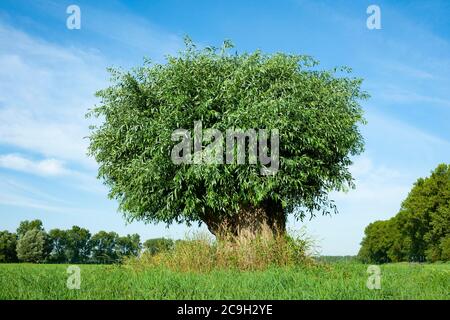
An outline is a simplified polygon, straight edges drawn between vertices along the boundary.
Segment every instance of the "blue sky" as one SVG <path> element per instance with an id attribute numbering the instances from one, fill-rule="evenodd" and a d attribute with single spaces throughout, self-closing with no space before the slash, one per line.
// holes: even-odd
<path id="1" fill-rule="evenodd" d="M 334 193 L 340 213 L 331 217 L 320 217 L 302 223 L 290 220 L 289 226 L 295 229 L 305 225 L 309 234 L 315 238 L 322 253 L 340 255 L 357 253 L 365 225 L 375 220 L 384 219 L 394 216 L 417 177 L 425 176 L 441 162 L 450 162 L 450 1 L 444 1 L 203 1 L 17 1 L 1 0 L 0 5 L 0 229 L 15 230 L 21 220 L 39 218 L 48 230 L 55 227 L 66 228 L 77 225 L 96 231 L 113 230 L 122 234 L 138 232 L 143 239 L 161 236 L 182 237 L 189 229 L 181 224 L 168 228 L 163 225 L 126 224 L 117 209 L 117 202 L 107 199 L 107 191 L 96 178 L 96 163 L 85 155 L 89 122 L 84 119 L 85 111 L 96 103 L 93 93 L 108 84 L 107 66 L 119 66 L 129 68 L 141 64 L 144 56 L 162 63 L 165 54 L 175 54 L 183 45 L 183 36 L 187 34 L 199 44 L 219 46 L 224 39 L 231 39 L 239 52 L 261 49 L 267 52 L 285 52 L 311 55 L 320 61 L 323 68 L 345 65 L 352 67 L 355 75 L 365 79 L 363 86 L 372 96 L 363 104 L 368 122 L 362 129 L 366 142 L 366 152 L 356 158 L 352 168 L 357 188 L 347 193 Z M 70 30 L 66 28 L 67 8 L 72 3 L 81 8 L 81 30 Z M 369 30 L 366 26 L 367 6 L 377 4 L 381 10 L 381 30 Z"/>

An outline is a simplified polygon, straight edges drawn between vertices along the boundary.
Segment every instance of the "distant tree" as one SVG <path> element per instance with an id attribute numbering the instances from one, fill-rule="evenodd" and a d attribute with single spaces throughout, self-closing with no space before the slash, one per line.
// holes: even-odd
<path id="1" fill-rule="evenodd" d="M 137 234 L 131 234 L 133 235 L 128 235 L 123 237 L 119 237 L 117 240 L 116 247 L 118 257 L 121 259 L 124 257 L 134 256 L 138 256 L 141 249 L 140 236 Z"/>
<path id="2" fill-rule="evenodd" d="M 2 263 L 17 262 L 18 260 L 16 251 L 17 239 L 17 235 L 14 233 L 9 233 L 11 232 L 5 230 L 0 232 L 0 263 Z"/>
<path id="3" fill-rule="evenodd" d="M 386 221 L 377 221 L 368 225 L 365 230 L 365 236 L 361 244 L 361 248 L 358 254 L 359 259 L 368 263 L 380 263 L 397 262 L 403 260 L 404 249 L 402 240 L 394 218 Z"/>
<path id="4" fill-rule="evenodd" d="M 73 226 L 71 229 L 66 231 L 66 244 L 65 253 L 67 262 L 72 263 L 83 263 L 88 261 L 90 257 L 91 249 L 91 241 L 90 243 L 91 235 L 87 229 L 81 228 L 77 226 Z"/>
<path id="5" fill-rule="evenodd" d="M 424 238 L 427 243 L 427 248 L 426 252 L 427 260 L 432 261 L 445 260 L 445 261 L 449 260 L 449 253 L 448 248 L 450 236 L 450 196 L 449 199 L 449 204 L 446 206 L 441 206 L 435 211 L 431 215 L 430 228 L 429 232 L 425 234 Z"/>
<path id="6" fill-rule="evenodd" d="M 20 237 L 17 244 L 17 255 L 20 260 L 26 262 L 32 262 L 39 263 L 45 261 L 48 255 L 50 250 L 49 241 L 45 232 L 37 228 L 33 228 Z"/>
<path id="7" fill-rule="evenodd" d="M 174 243 L 172 239 L 162 238 L 155 238 L 153 239 L 149 239 L 144 242 L 144 247 L 146 251 L 152 255 L 154 255 L 158 253 L 163 251 L 167 251 L 173 248 L 174 247 Z"/>
<path id="8" fill-rule="evenodd" d="M 93 262 L 98 263 L 112 263 L 117 262 L 119 257 L 116 248 L 119 237 L 118 233 L 112 232 L 101 231 L 93 235 L 91 239 L 92 253 L 91 257 Z"/>
<path id="9" fill-rule="evenodd" d="M 67 232 L 63 230 L 57 229 L 51 229 L 48 234 L 52 249 L 49 256 L 49 262 L 58 263 L 62 263 L 67 262 L 66 256 L 67 236 Z"/>
<path id="10" fill-rule="evenodd" d="M 430 177 L 418 179 L 408 196 L 403 202 L 398 217 L 399 226 L 403 236 L 408 239 L 410 246 L 408 255 L 410 260 L 417 261 L 425 261 L 426 259 L 430 261 L 440 260 L 441 251 L 439 246 L 442 238 L 450 235 L 450 165 L 440 164 L 432 173 Z"/>
<path id="11" fill-rule="evenodd" d="M 36 219 L 36 220 L 29 221 L 27 220 L 20 222 L 20 224 L 16 231 L 18 238 L 20 238 L 26 234 L 26 232 L 31 230 L 36 229 L 43 231 L 44 230 L 43 225 L 41 220 Z"/>
<path id="12" fill-rule="evenodd" d="M 359 255 L 360 258 L 369 262 L 386 262 L 403 260 L 408 261 L 428 261 L 449 260 L 448 250 L 450 233 L 450 165 L 441 164 L 432 172 L 430 177 L 418 179 L 407 197 L 402 203 L 399 213 L 393 218 L 387 221 L 378 221 L 369 225 L 366 229 Z"/>

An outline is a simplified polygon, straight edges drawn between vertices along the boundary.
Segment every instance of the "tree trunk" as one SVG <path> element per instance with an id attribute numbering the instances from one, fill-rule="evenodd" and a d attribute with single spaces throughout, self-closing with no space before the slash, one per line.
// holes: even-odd
<path id="1" fill-rule="evenodd" d="M 282 207 L 281 204 L 271 201 L 266 201 L 260 206 L 256 207 L 249 205 L 242 205 L 240 211 L 232 216 L 226 216 L 214 214 L 213 212 L 203 215 L 202 220 L 207 226 L 210 232 L 214 234 L 216 237 L 235 236 L 239 235 L 242 232 L 249 232 L 252 234 L 256 234 L 261 231 L 264 226 L 268 227 L 272 232 L 274 234 L 284 233 L 286 229 L 286 216 Z"/>

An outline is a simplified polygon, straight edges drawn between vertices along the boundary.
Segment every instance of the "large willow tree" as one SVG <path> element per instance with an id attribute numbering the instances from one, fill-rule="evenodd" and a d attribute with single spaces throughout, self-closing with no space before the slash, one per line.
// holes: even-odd
<path id="1" fill-rule="evenodd" d="M 329 214 L 337 209 L 328 195 L 330 191 L 347 189 L 354 186 L 348 168 L 351 163 L 350 157 L 363 151 L 363 140 L 357 126 L 364 121 L 359 101 L 367 96 L 360 88 L 362 80 L 349 76 L 350 70 L 346 68 L 323 71 L 318 70 L 316 61 L 306 56 L 280 53 L 266 54 L 259 51 L 249 54 L 229 54 L 231 44 L 226 41 L 222 48 L 197 49 L 191 41 L 186 40 L 186 49 L 175 56 L 169 56 L 165 64 L 156 64 L 146 61 L 144 65 L 131 71 L 112 70 L 111 86 L 98 92 L 102 102 L 88 113 L 98 119 L 100 124 L 92 127 L 89 152 L 99 163 L 99 176 L 110 189 L 109 197 L 119 200 L 119 208 L 128 220 L 142 220 L 146 222 L 185 223 L 204 222 L 215 235 L 223 228 L 234 233 L 246 228 L 256 233 L 264 222 L 275 230 L 284 232 L 287 215 L 291 213 L 298 219 L 303 219 L 306 215 Z M 176 142 L 171 139 L 173 131 L 182 128 L 193 130 L 194 121 L 202 121 L 203 128 L 214 128 L 224 132 L 228 129 L 276 129 L 279 133 L 279 171 L 275 174 L 261 175 L 261 164 L 175 164 L 171 158 L 171 152 Z"/>

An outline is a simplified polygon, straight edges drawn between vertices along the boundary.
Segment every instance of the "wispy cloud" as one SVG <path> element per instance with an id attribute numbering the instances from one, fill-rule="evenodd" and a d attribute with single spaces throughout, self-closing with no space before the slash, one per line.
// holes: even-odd
<path id="1" fill-rule="evenodd" d="M 397 76 L 401 76 L 412 79 L 416 79 L 427 80 L 434 79 L 438 76 L 431 71 L 414 66 L 409 65 L 404 62 L 396 61 L 388 61 L 382 59 L 376 58 L 378 59 L 373 59 L 373 64 L 376 64 L 379 68 L 383 68 L 386 73 L 390 74 L 394 74 Z"/>
<path id="2" fill-rule="evenodd" d="M 0 155 L 0 167 L 19 171 L 29 173 L 46 176 L 59 176 L 68 174 L 69 172 L 64 166 L 63 162 L 56 159 L 47 159 L 35 161 L 28 159 L 16 154 L 9 154 L 5 155 Z"/>
<path id="3" fill-rule="evenodd" d="M 48 212 L 70 214 L 94 213 L 96 211 L 94 210 L 76 206 L 77 204 L 57 196 L 53 195 L 45 190 L 36 188 L 30 183 L 26 183 L 18 182 L 16 178 L 2 174 L 0 176 L 0 204 L 8 206 L 25 208 L 40 209 Z"/>
<path id="4" fill-rule="evenodd" d="M 29 197 L 34 199 L 38 199 L 54 203 L 66 204 L 71 205 L 71 203 L 60 197 L 54 196 L 48 193 L 44 190 L 34 187 L 28 183 L 23 183 L 19 182 L 15 179 L 6 175 L 1 175 L 0 178 L 1 182 L 0 183 L 0 188 L 5 194 L 5 189 L 9 193 L 14 192 L 14 195 L 25 194 Z"/>
<path id="5" fill-rule="evenodd" d="M 53 205 L 45 202 L 35 200 L 28 197 L 27 196 L 11 195 L 0 194 L 0 204 L 9 206 L 30 208 L 37 209 L 41 209 L 50 212 L 58 213 L 75 214 L 79 215 L 82 214 L 95 214 L 97 210 L 91 209 L 79 208 L 71 206 L 66 205 L 62 206 Z"/>
<path id="6" fill-rule="evenodd" d="M 128 6 L 118 1 L 113 1 L 100 5 L 94 5 L 88 1 L 81 1 L 76 4 L 80 7 L 82 19 L 81 30 L 87 34 L 100 40 L 103 44 L 107 43 L 109 51 L 115 51 L 116 47 L 122 50 L 117 50 L 122 58 L 124 54 L 125 47 L 127 57 L 132 53 L 139 55 L 140 60 L 143 55 L 162 62 L 166 54 L 175 54 L 179 49 L 183 47 L 183 36 L 167 30 L 158 25 L 151 22 L 148 18 L 130 10 Z M 40 0 L 26 4 L 41 12 L 58 22 L 61 26 L 65 26 L 67 17 L 66 10 L 68 4 L 60 1 Z M 94 51 L 103 51 L 101 45 Z"/>
<path id="7" fill-rule="evenodd" d="M 60 47 L 32 37 L 20 31 L 0 23 L 0 46 L 2 50 L 0 54 L 0 90 L 3 94 L 0 99 L 0 144 L 5 144 L 39 153 L 47 157 L 54 157 L 75 162 L 93 168 L 93 162 L 85 156 L 87 143 L 83 138 L 88 133 L 88 125 L 84 119 L 84 115 L 87 109 L 95 104 L 94 92 L 104 86 L 106 77 L 105 62 L 100 57 L 70 48 Z"/>
<path id="8" fill-rule="evenodd" d="M 106 195 L 106 189 L 96 178 L 95 173 L 85 173 L 81 171 L 73 170 L 67 167 L 64 161 L 53 158 L 49 158 L 38 160 L 31 159 L 19 154 L 4 154 L 0 156 L 0 168 L 26 173 L 37 176 L 50 178 L 53 177 L 63 177 L 65 184 L 70 185 L 80 190 L 91 193 L 96 193 Z"/>
<path id="9" fill-rule="evenodd" d="M 424 103 L 429 106 L 430 105 L 437 105 L 441 106 L 450 107 L 450 98 L 443 98 L 439 97 L 420 94 L 416 92 L 411 91 L 402 89 L 386 89 L 377 96 L 392 103 Z"/>

